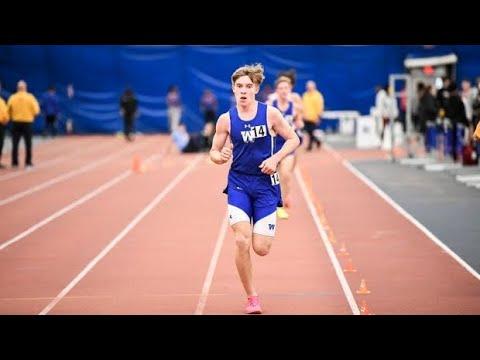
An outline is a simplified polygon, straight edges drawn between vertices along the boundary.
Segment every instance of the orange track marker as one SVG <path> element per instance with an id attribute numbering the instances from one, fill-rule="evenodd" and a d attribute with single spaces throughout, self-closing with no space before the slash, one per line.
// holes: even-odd
<path id="1" fill-rule="evenodd" d="M 367 288 L 366 283 L 367 282 L 363 279 L 361 279 L 360 286 L 358 290 L 356 290 L 356 293 L 359 294 L 364 295 L 369 294 L 372 292 Z"/>
<path id="2" fill-rule="evenodd" d="M 347 263 L 343 270 L 345 272 L 357 272 L 357 270 L 355 269 L 352 261 L 351 258 L 348 258 L 347 261 Z"/>
<path id="3" fill-rule="evenodd" d="M 338 252 L 337 255 L 342 256 L 348 256 L 349 254 L 345 246 L 345 244 L 343 241 L 341 247 Z"/>

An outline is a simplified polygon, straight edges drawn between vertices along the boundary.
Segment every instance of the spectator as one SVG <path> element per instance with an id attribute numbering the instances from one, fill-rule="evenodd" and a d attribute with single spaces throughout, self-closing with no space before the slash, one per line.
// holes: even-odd
<path id="1" fill-rule="evenodd" d="M 1 162 L 2 152 L 3 151 L 4 139 L 6 130 L 6 126 L 9 120 L 9 117 L 6 103 L 5 102 L 1 96 L 0 99 L 0 169 L 6 168 L 5 167 Z"/>
<path id="2" fill-rule="evenodd" d="M 172 133 L 180 123 L 182 115 L 182 106 L 180 94 L 178 87 L 175 85 L 171 85 L 168 89 L 166 99 L 167 107 L 167 111 L 169 130 Z"/>
<path id="3" fill-rule="evenodd" d="M 478 122 L 475 130 L 473 134 L 473 140 L 478 141 L 480 141 L 480 122 Z"/>
<path id="4" fill-rule="evenodd" d="M 217 117 L 218 101 L 215 95 L 211 90 L 207 89 L 204 92 L 200 101 L 200 111 L 204 114 L 204 118 L 205 122 L 203 130 L 203 135 L 206 141 L 206 145 L 209 149 L 211 147 L 211 143 L 215 132 L 215 125 Z"/>
<path id="5" fill-rule="evenodd" d="M 469 124 L 471 124 L 473 120 L 473 103 L 475 99 L 475 93 L 472 88 L 471 86 L 471 82 L 468 80 L 463 80 L 461 84 L 462 89 L 461 92 L 461 98 L 463 102 L 465 107 L 466 117 Z"/>
<path id="6" fill-rule="evenodd" d="M 442 88 L 438 90 L 436 98 L 438 108 L 446 110 L 449 94 L 449 88 L 452 83 L 451 79 L 447 77 L 443 77 L 442 80 L 443 80 L 443 84 Z"/>
<path id="7" fill-rule="evenodd" d="M 428 86 L 424 86 L 419 94 L 418 116 L 419 118 L 419 128 L 421 133 L 425 133 L 427 123 L 431 122 L 435 122 L 437 117 L 438 111 L 436 104 L 435 99 L 431 93 L 431 87 L 429 84 Z"/>
<path id="8" fill-rule="evenodd" d="M 311 80 L 306 83 L 306 91 L 303 95 L 303 112 L 304 128 L 309 135 L 309 143 L 306 151 L 311 151 L 313 146 L 314 141 L 317 145 L 317 149 L 321 147 L 321 142 L 319 138 L 315 137 L 313 133 L 319 124 L 324 110 L 324 100 L 323 96 L 316 88 L 316 83 Z"/>
<path id="9" fill-rule="evenodd" d="M 176 146 L 178 150 L 182 153 L 192 153 L 201 151 L 203 148 L 203 141 L 202 137 L 198 134 L 189 134 L 184 124 L 180 123 L 171 133 L 172 139 Z"/>
<path id="10" fill-rule="evenodd" d="M 138 114 L 138 102 L 131 88 L 127 88 L 122 96 L 120 100 L 120 112 L 123 117 L 124 123 L 124 136 L 127 141 L 133 141 L 132 134 L 134 126 L 134 120 Z"/>
<path id="11" fill-rule="evenodd" d="M 480 119 L 480 77 L 477 84 L 477 86 L 475 89 L 475 96 L 472 105 L 472 113 L 473 111 L 472 124 L 474 128 L 475 128 Z"/>
<path id="12" fill-rule="evenodd" d="M 47 91 L 47 92 L 43 94 L 41 102 L 41 108 L 42 112 L 45 117 L 45 125 L 43 133 L 44 136 L 48 136 L 49 131 L 54 138 L 57 134 L 57 130 L 56 125 L 58 114 L 60 113 L 59 100 L 54 86 L 50 86 Z"/>
<path id="13" fill-rule="evenodd" d="M 210 123 L 215 123 L 216 121 L 217 115 L 216 115 L 218 107 L 218 101 L 214 93 L 211 90 L 207 89 L 203 92 L 200 102 L 200 109 L 204 116 L 205 124 Z"/>
<path id="14" fill-rule="evenodd" d="M 388 92 L 388 87 L 386 84 L 384 87 L 377 85 L 375 89 L 376 90 L 375 105 L 376 110 L 378 114 L 381 119 L 381 140 L 383 141 L 384 137 L 385 129 L 389 122 L 389 102 L 388 95 L 387 90 Z"/>
<path id="15" fill-rule="evenodd" d="M 476 80 L 475 87 L 474 85 L 472 92 L 473 90 L 474 97 L 476 97 L 480 95 L 480 77 L 477 77 Z"/>
<path id="16" fill-rule="evenodd" d="M 65 133 L 68 135 L 73 134 L 74 130 L 73 111 L 72 113 L 73 104 L 73 100 L 75 92 L 74 89 L 73 84 L 68 84 L 66 90 L 67 95 L 66 114 L 65 129 Z"/>
<path id="17" fill-rule="evenodd" d="M 406 131 L 406 121 L 407 103 L 408 99 L 407 94 L 407 90 L 405 86 L 401 91 L 400 93 L 399 106 L 399 120 L 402 125 L 402 129 L 405 134 Z"/>
<path id="18" fill-rule="evenodd" d="M 18 167 L 18 145 L 21 137 L 23 137 L 25 141 L 26 151 L 25 166 L 28 168 L 33 166 L 32 159 L 32 146 L 33 124 L 34 119 L 40 113 L 40 108 L 37 99 L 32 94 L 27 92 L 27 85 L 25 81 L 20 80 L 17 85 L 17 91 L 15 94 L 11 95 L 8 101 L 8 110 L 10 118 L 12 122 L 12 167 Z"/>
<path id="19" fill-rule="evenodd" d="M 466 115 L 465 107 L 463 102 L 460 96 L 459 96 L 456 84 L 452 82 L 448 87 L 449 93 L 448 102 L 445 103 L 446 107 L 446 116 L 451 120 L 452 124 L 453 132 L 452 157 L 455 162 L 458 157 L 458 148 L 461 144 L 458 144 L 459 138 L 457 138 L 457 129 L 460 123 L 461 124 L 468 127 L 468 121 Z"/>

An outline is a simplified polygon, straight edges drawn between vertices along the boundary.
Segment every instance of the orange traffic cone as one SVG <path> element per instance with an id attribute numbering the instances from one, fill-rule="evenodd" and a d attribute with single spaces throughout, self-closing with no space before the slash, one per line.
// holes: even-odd
<path id="1" fill-rule="evenodd" d="M 349 259 L 348 257 L 347 262 L 347 263 L 343 270 L 345 272 L 356 272 L 358 271 L 354 268 L 353 263 L 350 257 Z"/>
<path id="2" fill-rule="evenodd" d="M 361 279 L 361 281 L 359 289 L 357 290 L 356 291 L 357 294 L 361 294 L 364 295 L 372 293 L 369 291 L 366 285 L 366 281 L 363 279 Z"/>
<path id="3" fill-rule="evenodd" d="M 365 300 L 362 300 L 361 306 L 360 307 L 360 311 L 361 315 L 376 315 L 373 313 L 369 311 L 367 304 Z"/>
<path id="4" fill-rule="evenodd" d="M 345 248 L 345 244 L 343 241 L 341 247 L 338 252 L 337 255 L 342 256 L 347 256 L 350 254 L 347 251 L 346 246 Z"/>
<path id="5" fill-rule="evenodd" d="M 141 173 L 142 171 L 142 165 L 140 157 L 137 155 L 135 155 L 133 159 L 132 166 L 132 171 L 136 173 Z"/>

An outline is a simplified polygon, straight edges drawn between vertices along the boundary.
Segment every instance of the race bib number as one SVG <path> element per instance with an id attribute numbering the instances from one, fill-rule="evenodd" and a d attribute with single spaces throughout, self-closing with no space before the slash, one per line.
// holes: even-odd
<path id="1" fill-rule="evenodd" d="M 280 182 L 279 175 L 276 171 L 274 174 L 270 175 L 271 179 L 272 186 L 273 184 L 274 186 L 279 184 Z"/>

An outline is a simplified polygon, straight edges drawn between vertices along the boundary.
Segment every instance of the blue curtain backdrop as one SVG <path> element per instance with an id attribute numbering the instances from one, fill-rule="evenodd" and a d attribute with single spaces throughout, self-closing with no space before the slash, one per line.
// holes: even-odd
<path id="1" fill-rule="evenodd" d="M 62 122 L 68 115 L 74 119 L 76 133 L 113 133 L 122 130 L 122 123 L 119 113 L 119 98 L 126 86 L 132 87 L 137 95 L 140 105 L 140 114 L 136 128 L 142 132 L 167 132 L 167 124 L 165 95 L 170 84 L 179 85 L 184 108 L 183 120 L 190 131 L 200 131 L 204 122 L 199 109 L 199 101 L 203 90 L 209 88 L 218 96 L 220 113 L 229 109 L 231 101 L 230 76 L 235 68 L 246 63 L 261 62 L 266 68 L 266 83 L 272 84 L 279 71 L 296 68 L 298 78 L 295 91 L 303 92 L 306 81 L 313 78 L 324 96 L 327 110 L 355 110 L 367 114 L 374 101 L 374 88 L 376 84 L 386 84 L 389 73 L 404 73 L 403 61 L 407 57 L 419 57 L 441 55 L 453 52 L 458 56 L 457 79 L 469 78 L 473 81 L 480 73 L 480 45 L 441 45 L 430 47 L 418 45 L 405 46 L 395 45 L 296 45 L 280 46 L 264 45 L 222 46 L 98 45 L 94 46 L 76 45 L 9 45 L 0 47 L 0 79 L 4 88 L 2 92 L 3 97 L 14 91 L 16 82 L 20 79 L 26 79 L 30 91 L 39 96 L 44 92 L 49 84 L 55 84 L 62 102 Z M 66 88 L 69 83 L 74 84 L 75 97 L 70 101 L 66 95 Z M 43 118 L 39 117 L 35 124 L 36 132 L 43 128 Z"/>

